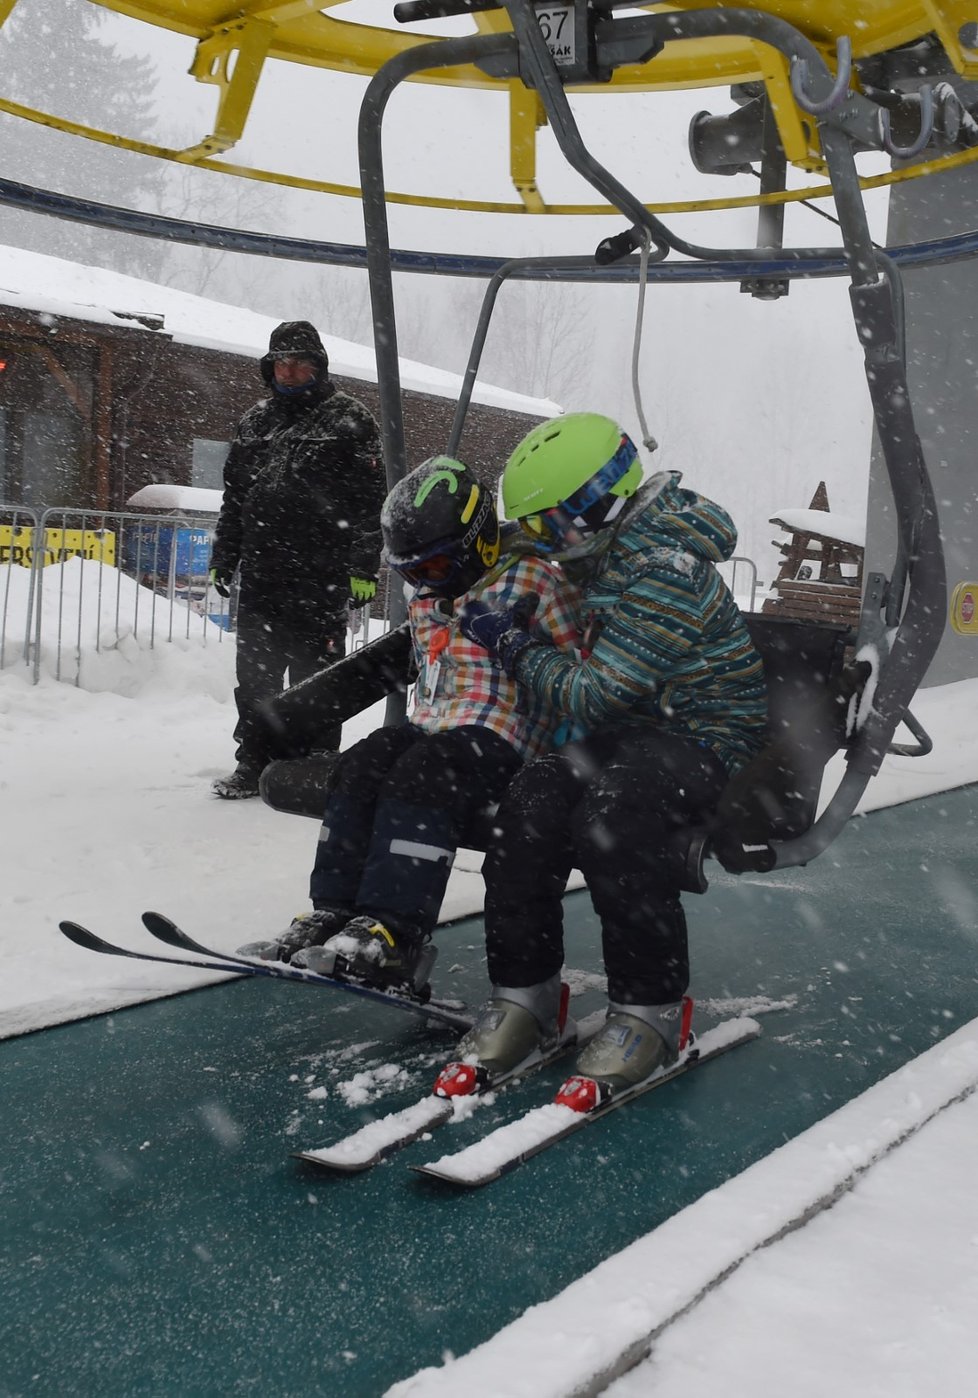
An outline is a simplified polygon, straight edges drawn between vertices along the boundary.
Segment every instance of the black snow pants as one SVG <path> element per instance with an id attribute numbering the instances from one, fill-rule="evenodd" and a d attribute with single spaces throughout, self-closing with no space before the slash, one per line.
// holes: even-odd
<path id="1" fill-rule="evenodd" d="M 484 862 L 488 964 L 492 984 L 525 988 L 558 973 L 563 963 L 562 894 L 572 868 L 582 871 L 600 924 L 610 1000 L 625 1004 L 663 1004 L 679 1000 L 688 988 L 689 971 L 686 923 L 678 884 L 666 853 L 669 839 L 679 827 L 697 819 L 714 805 L 729 777 L 718 756 L 698 742 L 656 729 L 617 725 L 527 764 L 511 783 L 494 822 L 497 834 Z"/>
<path id="2" fill-rule="evenodd" d="M 370 915 L 403 935 L 429 935 L 436 925 L 455 854 L 477 812 L 497 802 L 522 763 L 517 753 L 502 737 L 478 725 L 432 734 L 407 724 L 379 729 L 342 754 L 330 777 L 323 822 L 309 889 L 314 908 L 336 908 Z"/>
<path id="3" fill-rule="evenodd" d="M 237 746 L 236 760 L 260 771 L 270 758 L 265 730 L 258 717 L 262 704 L 282 691 L 284 677 L 287 670 L 289 685 L 297 684 L 343 657 L 345 651 L 346 613 L 322 616 L 315 628 L 291 625 L 285 620 L 242 605 L 237 616 L 235 699 L 239 718 L 233 734 Z M 325 729 L 319 746 L 322 751 L 338 751 L 341 737 L 341 724 Z"/>

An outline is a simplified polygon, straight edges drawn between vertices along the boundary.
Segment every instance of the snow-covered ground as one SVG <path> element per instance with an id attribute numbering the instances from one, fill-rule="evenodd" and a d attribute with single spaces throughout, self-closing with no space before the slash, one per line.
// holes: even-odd
<path id="1" fill-rule="evenodd" d="M 622 1398 L 640 1394 L 773 1395 L 972 1393 L 978 1348 L 973 1320 L 978 1302 L 978 1201 L 971 1178 L 978 1119 L 978 1021 L 956 1034 L 512 1325 L 481 1350 L 396 1386 L 397 1394 L 562 1395 L 613 1369 L 618 1356 L 661 1327 L 652 1357 L 609 1390 Z M 36 688 L 18 663 L 0 673 L 0 723 L 3 875 L 0 879 L 0 1035 L 14 1034 L 178 991 L 216 977 L 93 955 L 64 942 L 57 921 L 69 916 L 123 944 L 140 949 L 139 912 L 155 905 L 226 950 L 286 923 L 307 904 L 307 882 L 317 831 L 314 822 L 275 814 L 257 801 L 225 803 L 210 797 L 209 781 L 232 764 L 233 645 L 185 638 L 150 648 L 144 634 L 85 656 L 79 688 L 44 675 Z M 891 760 L 873 784 L 864 810 L 978 781 L 977 680 L 920 693 L 914 712 L 937 740 L 935 753 L 922 761 Z M 446 915 L 476 910 L 481 904 L 480 856 L 463 851 L 453 874 Z M 379 706 L 344 731 L 347 744 L 380 720 Z"/>

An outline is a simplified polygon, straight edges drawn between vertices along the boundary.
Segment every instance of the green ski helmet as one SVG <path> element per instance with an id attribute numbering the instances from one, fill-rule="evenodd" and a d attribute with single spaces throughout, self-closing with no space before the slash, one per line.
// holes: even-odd
<path id="1" fill-rule="evenodd" d="M 541 552 L 566 556 L 588 551 L 598 531 L 618 517 L 626 500 L 635 494 L 642 482 L 642 469 L 635 444 L 612 419 L 597 413 L 573 413 L 544 422 L 530 431 L 511 455 L 502 475 L 502 495 L 506 519 L 516 519 Z"/>
<path id="2" fill-rule="evenodd" d="M 422 463 L 394 486 L 383 504 L 380 520 L 387 562 L 412 585 L 443 597 L 455 598 L 467 591 L 497 562 L 500 550 L 500 532 L 496 509 L 490 492 L 464 464 L 446 456 L 437 456 Z"/>

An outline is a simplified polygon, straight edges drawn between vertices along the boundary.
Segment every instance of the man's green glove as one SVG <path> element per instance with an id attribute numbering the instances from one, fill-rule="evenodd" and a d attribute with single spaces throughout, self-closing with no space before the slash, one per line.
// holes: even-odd
<path id="1" fill-rule="evenodd" d="M 368 605 L 376 596 L 377 586 L 376 580 L 350 575 L 350 589 L 349 606 L 355 609 Z"/>
<path id="2" fill-rule="evenodd" d="M 209 572 L 209 578 L 210 584 L 221 597 L 226 598 L 230 597 L 230 587 L 233 575 L 225 570 L 217 567 L 212 567 Z"/>

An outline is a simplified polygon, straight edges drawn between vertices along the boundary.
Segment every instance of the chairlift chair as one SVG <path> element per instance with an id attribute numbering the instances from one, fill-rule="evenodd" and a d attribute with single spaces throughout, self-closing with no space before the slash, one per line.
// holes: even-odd
<path id="1" fill-rule="evenodd" d="M 514 259 L 498 271 L 487 289 L 448 449 L 456 452 L 496 293 L 506 277 L 572 271 L 583 280 L 614 260 L 640 260 L 642 283 L 685 279 L 689 262 L 668 261 L 673 254 L 695 262 L 713 280 L 749 282 L 754 294 L 774 296 L 794 277 L 818 274 L 837 249 L 773 246 L 771 219 L 762 220 L 765 245 L 735 249 L 699 247 L 679 238 L 587 150 L 567 101 L 566 88 L 605 80 L 620 64 L 649 63 L 670 45 L 696 38 L 736 35 L 772 47 L 789 64 L 795 101 L 815 127 L 834 189 L 857 335 L 863 347 L 868 386 L 898 523 L 898 548 L 890 575 L 868 577 L 857 635 L 804 623 L 751 618 L 749 624 L 763 657 L 771 698 L 771 744 L 732 781 L 709 828 L 684 833 L 677 850 L 688 888 L 704 888 L 703 860 L 710 853 L 734 873 L 804 864 L 827 848 L 843 827 L 888 752 L 922 756 L 931 742 L 907 709 L 939 644 L 946 614 L 946 581 L 935 499 L 915 427 L 908 389 L 900 272 L 870 236 L 853 154 L 872 147 L 904 159 L 917 152 L 894 144 L 887 111 L 850 86 L 852 50 L 848 39 L 839 39 L 835 74 L 810 40 L 790 23 L 749 6 L 615 17 L 615 2 L 574 4 L 574 62 L 558 64 L 548 47 L 532 0 L 443 0 L 395 5 L 395 18 L 404 21 L 489 9 L 506 10 L 513 30 L 423 43 L 385 62 L 368 85 L 359 114 L 359 154 L 368 265 L 377 357 L 382 437 L 390 476 L 399 479 L 406 464 L 382 152 L 383 113 L 395 86 L 416 74 L 464 63 L 535 90 L 566 160 L 629 222 L 625 233 L 603 241 L 592 258 Z M 824 764 L 842 746 L 846 749 L 846 774 L 820 816 L 815 813 Z M 847 729 L 853 699 L 872 674 L 873 697 Z M 896 745 L 893 738 L 901 720 L 911 727 L 914 745 Z M 921 100 L 920 148 L 929 136 L 930 105 Z M 388 709 L 392 720 L 404 714 L 402 695 Z M 856 664 L 846 664 L 847 641 L 853 641 Z M 768 142 L 768 176 L 775 153 Z"/>

